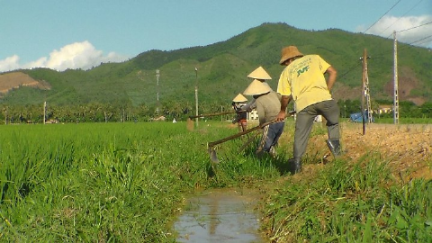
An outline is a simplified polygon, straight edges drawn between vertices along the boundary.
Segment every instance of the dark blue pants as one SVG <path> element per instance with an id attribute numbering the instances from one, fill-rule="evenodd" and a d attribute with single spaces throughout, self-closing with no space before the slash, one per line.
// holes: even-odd
<path id="1" fill-rule="evenodd" d="M 276 122 L 278 123 L 273 123 L 269 125 L 268 124 L 268 128 L 264 128 L 262 140 L 263 145 L 262 146 L 262 151 L 269 152 L 271 147 L 276 146 L 280 137 L 283 132 L 285 122 Z"/>

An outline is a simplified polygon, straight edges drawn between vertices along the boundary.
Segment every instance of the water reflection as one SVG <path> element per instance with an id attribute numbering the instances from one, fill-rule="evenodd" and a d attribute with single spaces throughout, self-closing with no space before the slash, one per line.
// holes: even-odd
<path id="1" fill-rule="evenodd" d="M 224 189 L 212 189 L 204 192 L 196 197 L 190 198 L 184 212 L 174 226 L 176 231 L 179 233 L 178 242 L 197 242 L 201 243 L 210 242 L 234 242 L 238 243 L 263 242 L 257 233 L 259 226 L 258 220 L 253 210 L 254 205 L 257 201 L 257 198 L 253 191 L 237 190 L 232 189 L 228 190 Z"/>

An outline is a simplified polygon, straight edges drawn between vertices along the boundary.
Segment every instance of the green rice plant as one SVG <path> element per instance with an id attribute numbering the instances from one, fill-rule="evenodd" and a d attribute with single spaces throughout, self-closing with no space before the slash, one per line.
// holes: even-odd
<path id="1" fill-rule="evenodd" d="M 207 152 L 206 143 L 237 132 L 216 122 L 210 122 L 192 132 L 187 130 L 185 124 L 158 123 L 76 124 L 1 126 L 2 138 L 0 138 L 0 188 L 1 196 L 0 209 L 1 217 L 0 224 L 1 230 L 0 241 L 39 242 L 73 242 L 80 241 L 119 242 L 174 242 L 174 234 L 171 228 L 172 221 L 177 215 L 186 195 L 198 188 L 222 187 L 238 185 L 277 177 L 277 171 L 270 161 L 258 161 L 252 156 L 237 156 L 231 161 L 232 157 L 218 165 L 211 163 Z"/>
<path id="2" fill-rule="evenodd" d="M 430 182 L 413 181 L 401 186 L 392 180 L 384 159 L 377 154 L 367 155 L 354 163 L 339 159 L 327 165 L 313 178 L 296 179 L 283 173 L 289 154 L 289 148 L 282 146 L 278 148 L 279 158 L 264 157 L 259 160 L 254 153 L 256 144 L 252 144 L 240 153 L 238 149 L 245 143 L 244 139 L 237 139 L 221 144 L 216 150 L 222 161 L 218 164 L 211 163 L 207 149 L 207 143 L 234 134 L 237 130 L 220 122 L 208 122 L 191 132 L 181 123 L 144 123 L 41 125 L 1 126 L 0 151 L 0 241 L 11 242 L 74 242 L 78 241 L 119 242 L 174 242 L 175 233 L 170 226 L 183 207 L 184 197 L 197 189 L 242 186 L 274 189 L 265 191 L 263 214 L 268 220 L 261 226 L 267 231 L 271 232 L 270 239 L 279 242 L 295 241 L 326 242 L 366 242 L 370 240 L 404 242 L 427 241 L 431 226 L 431 208 Z M 274 183 L 284 175 L 283 182 Z M 287 132 L 294 128 L 287 125 Z"/>
<path id="3" fill-rule="evenodd" d="M 190 139 L 198 138 L 193 134 L 187 137 L 185 128 L 164 125 L 156 124 L 140 126 L 136 124 L 103 124 L 93 125 L 83 124 L 77 125 L 73 124 L 54 126 L 32 126 L 2 127 L 3 136 L 0 145 L 2 165 L 1 170 L 2 201 L 0 209 L 3 214 L 2 227 L 2 240 L 11 241 L 49 241 L 53 242 L 98 241 L 131 241 L 138 242 L 165 239 L 169 240 L 170 234 L 166 230 L 175 208 L 182 201 L 181 192 L 191 190 L 190 183 L 183 182 L 179 176 L 184 174 L 178 172 L 183 170 L 182 151 L 187 151 L 188 146 L 197 146 Z M 205 167 L 197 163 L 192 165 L 192 171 L 204 171 Z M 178 146 L 173 151 L 172 142 Z M 22 187 L 28 183 L 24 194 Z"/>
<path id="4" fill-rule="evenodd" d="M 314 122 L 312 130 L 310 135 L 311 137 L 321 135 L 326 135 L 327 133 L 327 129 L 325 125 L 323 123 L 319 122 Z"/>
<path id="5" fill-rule="evenodd" d="M 372 154 L 364 156 L 354 163 L 343 160 L 335 160 L 335 162 L 329 166 L 330 168 L 320 175 L 324 178 L 321 179 L 325 183 L 324 187 L 341 192 L 343 197 L 348 191 L 362 191 L 374 193 L 374 189 L 379 188 L 384 183 L 390 179 L 390 173 L 385 162 L 379 162 L 379 156 Z"/>
<path id="6" fill-rule="evenodd" d="M 384 218 L 386 204 L 388 200 L 384 186 L 392 179 L 385 163 L 378 162 L 377 157 L 373 155 L 364 157 L 354 164 L 339 159 L 328 165 L 314 178 L 298 181 L 294 184 L 288 180 L 285 187 L 277 189 L 267 200 L 272 203 L 265 205 L 265 215 L 272 219 L 269 224 L 262 227 L 271 230 L 272 234 L 270 239 L 279 242 L 294 242 L 306 240 L 312 242 L 368 242 L 372 239 L 387 239 L 389 234 L 381 229 L 379 222 Z"/>
<path id="7" fill-rule="evenodd" d="M 401 188 L 391 188 L 388 192 L 389 199 L 387 213 L 383 218 L 383 222 L 388 228 L 388 237 L 393 240 L 404 242 L 427 242 L 431 240 L 432 230 L 431 224 L 432 218 L 432 181 L 421 180 L 414 180 L 409 182 Z"/>
<path id="8" fill-rule="evenodd" d="M 272 158 L 265 153 L 262 158 L 258 158 L 255 152 L 260 139 L 262 135 L 258 135 L 252 143 L 242 151 L 238 150 L 248 141 L 248 137 L 241 138 L 236 140 L 230 141 L 220 147 L 217 153 L 221 163 L 212 165 L 217 171 L 218 183 L 213 186 L 218 187 L 226 187 L 239 186 L 245 184 L 253 184 L 254 182 L 272 180 L 280 176 L 278 170 L 277 163 L 277 159 Z M 220 183 L 223 181 L 230 182 L 228 183 Z"/>

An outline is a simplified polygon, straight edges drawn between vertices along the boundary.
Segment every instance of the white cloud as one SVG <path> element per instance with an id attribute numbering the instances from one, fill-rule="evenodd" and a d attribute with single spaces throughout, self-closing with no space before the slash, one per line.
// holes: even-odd
<path id="1" fill-rule="evenodd" d="M 7 58 L 3 60 L 0 60 L 0 72 L 5 71 L 14 70 L 19 68 L 19 58 L 17 55 L 13 55 L 13 56 Z"/>
<path id="2" fill-rule="evenodd" d="M 103 62 L 120 62 L 125 61 L 128 57 L 117 54 L 118 53 L 111 52 L 106 55 L 105 56 L 101 50 L 96 50 L 94 46 L 88 41 L 81 42 L 78 42 L 64 46 L 59 50 L 55 50 L 50 53 L 48 57 L 42 57 L 37 60 L 21 65 L 19 62 L 19 57 L 16 55 L 12 56 L 0 61 L 0 72 L 8 71 L 22 68 L 27 69 L 40 67 L 54 69 L 54 70 L 63 71 L 67 69 L 89 69 L 99 65 Z"/>
<path id="3" fill-rule="evenodd" d="M 403 17 L 385 16 L 382 18 L 365 33 L 372 34 L 384 37 L 393 39 L 393 32 L 396 31 L 397 40 L 406 43 L 426 47 L 432 48 L 432 15 L 425 15 L 421 16 L 411 16 Z M 365 26 L 360 26 L 355 30 L 359 32 L 363 32 L 366 30 Z"/>

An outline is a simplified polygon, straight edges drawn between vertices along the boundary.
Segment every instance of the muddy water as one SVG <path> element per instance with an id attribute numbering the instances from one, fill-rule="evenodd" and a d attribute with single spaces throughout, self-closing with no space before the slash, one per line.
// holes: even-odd
<path id="1" fill-rule="evenodd" d="M 225 242 L 248 243 L 253 242 L 260 243 L 264 242 L 260 237 L 258 233 L 259 223 L 258 218 L 253 209 L 258 199 L 258 195 L 252 191 L 248 190 L 224 189 L 213 189 L 202 192 L 199 196 L 189 198 L 183 214 L 175 224 L 174 227 L 178 234 L 177 242 L 186 242 L 190 243 L 195 242 L 199 243 L 214 242 Z"/>

